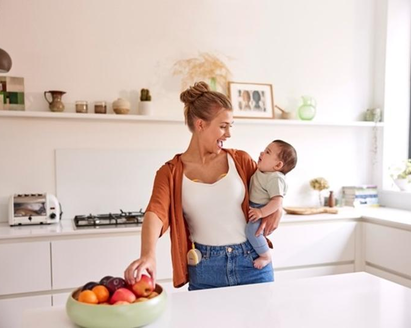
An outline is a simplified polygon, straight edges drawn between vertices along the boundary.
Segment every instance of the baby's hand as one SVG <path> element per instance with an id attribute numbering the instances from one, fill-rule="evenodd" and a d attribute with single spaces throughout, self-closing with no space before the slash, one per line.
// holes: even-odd
<path id="1" fill-rule="evenodd" d="M 249 213 L 248 211 L 249 217 L 249 221 L 254 222 L 261 218 L 262 218 L 262 213 L 261 209 L 257 208 L 255 208 L 249 207 Z"/>

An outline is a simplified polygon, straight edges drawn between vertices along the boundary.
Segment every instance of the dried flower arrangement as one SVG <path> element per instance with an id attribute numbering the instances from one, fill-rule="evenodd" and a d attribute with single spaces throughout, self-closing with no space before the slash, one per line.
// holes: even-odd
<path id="1" fill-rule="evenodd" d="M 310 180 L 310 184 L 311 188 L 317 191 L 318 191 L 319 199 L 319 205 L 322 206 L 323 204 L 322 200 L 321 191 L 329 188 L 329 184 L 327 180 L 325 178 L 320 177 Z"/>
<path id="2" fill-rule="evenodd" d="M 321 191 L 325 189 L 328 189 L 329 187 L 328 181 L 324 178 L 321 177 L 310 180 L 310 184 L 311 188 L 315 190 Z"/>
<path id="3" fill-rule="evenodd" d="M 198 81 L 203 80 L 209 84 L 212 90 L 220 90 L 227 95 L 227 88 L 228 82 L 231 78 L 231 73 L 225 63 L 220 60 L 217 56 L 207 53 L 200 53 L 198 57 L 190 58 L 177 61 L 173 66 L 173 75 L 183 75 L 181 83 L 182 90 L 184 90 Z"/>

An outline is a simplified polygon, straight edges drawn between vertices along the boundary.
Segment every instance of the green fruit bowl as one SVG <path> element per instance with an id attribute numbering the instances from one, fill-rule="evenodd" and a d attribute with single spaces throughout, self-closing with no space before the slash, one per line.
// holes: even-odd
<path id="1" fill-rule="evenodd" d="M 81 327 L 90 328 L 131 328 L 144 326 L 155 321 L 165 310 L 167 303 L 167 298 L 166 293 L 160 285 L 156 285 L 155 291 L 160 295 L 146 301 L 122 305 L 117 305 L 99 304 L 97 305 L 84 303 L 77 301 L 75 297 L 80 291 L 80 289 L 75 290 L 69 297 L 66 304 L 66 311 L 70 320 Z"/>

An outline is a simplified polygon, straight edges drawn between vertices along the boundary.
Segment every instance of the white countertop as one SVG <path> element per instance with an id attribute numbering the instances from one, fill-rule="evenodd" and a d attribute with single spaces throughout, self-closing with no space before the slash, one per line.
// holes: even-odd
<path id="1" fill-rule="evenodd" d="M 0 223 L 0 241 L 3 239 L 18 239 L 23 238 L 27 239 L 35 237 L 44 237 L 48 238 L 50 237 L 73 236 L 80 236 L 102 234 L 125 233 L 141 233 L 141 226 L 125 227 L 114 227 L 110 228 L 106 227 L 100 228 L 87 228 L 75 229 L 73 220 L 65 219 L 58 223 L 47 225 L 38 225 L 16 226 L 11 227 L 6 223 Z"/>
<path id="2" fill-rule="evenodd" d="M 210 328 L 230 327 L 243 328 L 275 327 L 282 328 L 331 328 L 384 328 L 411 328 L 411 289 L 402 286 L 366 273 L 362 272 L 294 280 L 277 283 L 268 283 L 190 292 L 169 293 L 166 312 L 153 324 L 146 326 L 148 328 Z M 71 323 L 63 307 L 54 307 L 47 309 L 29 310 L 23 316 L 23 327 L 64 328 L 78 327 Z"/>
<path id="3" fill-rule="evenodd" d="M 411 230 L 411 211 L 401 210 L 381 207 L 375 208 L 354 208 L 347 207 L 339 209 L 338 214 L 293 215 L 286 214 L 279 224 L 299 223 L 344 220 L 360 220 L 368 222 L 373 222 L 401 228 Z M 141 232 L 141 227 L 130 227 L 112 228 L 74 229 L 73 220 L 68 219 L 64 219 L 57 224 L 45 225 L 23 226 L 10 227 L 6 222 L 0 223 L 0 241 L 4 240 L 38 238 L 51 238 L 65 236 L 83 236 L 100 234 L 127 233 L 132 233 Z"/>

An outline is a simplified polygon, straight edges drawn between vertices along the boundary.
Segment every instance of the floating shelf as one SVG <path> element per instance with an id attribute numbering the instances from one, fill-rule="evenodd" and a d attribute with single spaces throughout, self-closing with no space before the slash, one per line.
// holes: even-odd
<path id="1" fill-rule="evenodd" d="M 184 123 L 183 118 L 163 116 L 147 116 L 131 114 L 126 115 L 108 114 L 80 113 L 64 113 L 32 111 L 0 111 L 0 117 L 21 118 L 34 118 L 57 119 L 64 119 L 106 121 L 129 121 L 152 122 Z M 354 127 L 383 127 L 384 123 L 378 123 L 361 121 L 343 122 L 304 121 L 300 120 L 263 119 L 251 119 L 235 118 L 235 124 L 241 125 L 245 124 L 268 125 L 299 126 L 317 126 Z"/>

